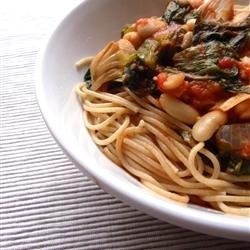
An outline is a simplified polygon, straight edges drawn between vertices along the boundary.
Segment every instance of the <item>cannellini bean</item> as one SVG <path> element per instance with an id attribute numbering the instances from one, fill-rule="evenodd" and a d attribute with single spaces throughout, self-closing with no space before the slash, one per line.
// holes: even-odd
<path id="1" fill-rule="evenodd" d="M 195 26 L 196 20 L 197 19 L 189 19 L 186 23 L 186 25 L 189 31 L 193 31 Z"/>
<path id="2" fill-rule="evenodd" d="M 193 36 L 193 32 L 191 31 L 189 31 L 184 35 L 181 47 L 184 49 L 188 48 L 192 43 Z"/>
<path id="3" fill-rule="evenodd" d="M 150 18 L 140 19 L 137 22 L 136 29 L 137 27 L 137 31 L 140 37 L 144 38 L 144 39 L 149 37 L 151 36 L 158 31 L 166 27 L 166 23 L 163 21 L 155 17 Z"/>
<path id="4" fill-rule="evenodd" d="M 162 109 L 172 116 L 178 120 L 186 124 L 192 125 L 193 124 L 197 121 L 197 119 L 199 116 L 199 114 L 194 108 L 187 104 L 183 102 L 178 99 L 167 94 L 162 94 L 159 99 Z"/>
<path id="5" fill-rule="evenodd" d="M 142 39 L 139 35 L 138 32 L 132 31 L 133 32 L 129 32 L 124 35 L 123 38 L 124 39 L 128 40 L 135 48 L 137 48 L 141 45 L 142 41 Z"/>
<path id="6" fill-rule="evenodd" d="M 239 104 L 234 108 L 234 113 L 235 111 L 236 116 L 242 120 L 250 120 L 250 99 L 249 99 Z"/>
<path id="7" fill-rule="evenodd" d="M 182 73 L 178 73 L 180 74 L 169 74 L 167 79 L 163 84 L 163 88 L 166 90 L 176 89 L 177 88 L 184 83 L 185 75 Z"/>
<path id="8" fill-rule="evenodd" d="M 224 112 L 219 110 L 215 110 L 215 111 L 210 112 L 201 117 L 194 125 L 192 131 L 193 138 L 197 141 L 202 142 L 209 140 L 218 129 L 227 122 L 227 116 Z"/>

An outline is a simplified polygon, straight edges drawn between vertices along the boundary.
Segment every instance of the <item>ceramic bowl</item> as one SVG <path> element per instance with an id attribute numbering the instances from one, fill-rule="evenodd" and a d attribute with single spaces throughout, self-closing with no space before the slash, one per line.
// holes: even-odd
<path id="1" fill-rule="evenodd" d="M 250 240 L 250 219 L 221 213 L 216 211 L 193 205 L 184 205 L 161 197 L 145 189 L 140 183 L 114 164 L 102 154 L 92 140 L 83 122 L 81 107 L 73 90 L 76 84 L 82 81 L 83 73 L 76 70 L 74 63 L 84 57 L 94 55 L 109 41 L 119 39 L 121 29 L 124 24 L 130 23 L 141 17 L 158 16 L 163 12 L 167 0 L 85 0 L 63 19 L 51 35 L 44 49 L 40 54 L 37 70 L 37 97 L 43 116 L 50 131 L 65 152 L 76 165 L 102 188 L 124 202 L 156 218 L 188 229 L 207 234 L 239 240 Z M 241 1 L 246 5 L 248 1 Z"/>

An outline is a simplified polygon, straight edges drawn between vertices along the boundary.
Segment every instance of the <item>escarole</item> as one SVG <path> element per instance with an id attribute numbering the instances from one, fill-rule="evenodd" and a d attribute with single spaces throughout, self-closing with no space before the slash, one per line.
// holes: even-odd
<path id="1" fill-rule="evenodd" d="M 229 46 L 227 46 L 223 43 L 216 41 L 211 41 L 211 42 L 199 44 L 199 45 L 188 48 L 178 53 L 173 57 L 174 65 L 177 69 L 186 73 L 191 73 L 196 75 L 203 76 L 206 78 L 215 80 L 223 87 L 225 91 L 232 92 L 237 92 L 250 93 L 250 88 L 243 83 L 240 78 L 240 70 L 236 65 L 232 65 L 232 67 L 224 69 L 219 66 L 219 60 L 225 57 L 231 58 L 233 60 L 239 60 L 239 56 L 235 50 Z"/>
<path id="2" fill-rule="evenodd" d="M 166 21 L 168 23 L 175 22 L 180 24 L 184 24 L 189 19 L 196 18 L 198 14 L 198 11 L 193 9 L 193 8 L 189 2 L 190 1 L 180 0 L 173 0 L 175 1 L 170 1 L 164 13 L 163 17 Z"/>
<path id="3" fill-rule="evenodd" d="M 127 40 L 122 39 L 117 42 L 111 42 L 101 51 L 96 55 L 92 62 L 90 66 L 91 79 L 91 83 L 87 86 L 93 90 L 98 90 L 106 83 L 117 80 L 123 76 L 125 66 L 128 62 L 130 58 L 135 52 L 133 45 Z"/>

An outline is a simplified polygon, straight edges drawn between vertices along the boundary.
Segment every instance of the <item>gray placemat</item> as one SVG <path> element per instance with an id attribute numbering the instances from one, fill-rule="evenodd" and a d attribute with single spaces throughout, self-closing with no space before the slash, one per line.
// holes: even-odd
<path id="1" fill-rule="evenodd" d="M 197 249 L 201 248 L 224 249 L 247 249 L 250 244 L 217 238 L 196 233 L 159 221 L 124 204 L 103 191 L 79 171 L 67 158 L 56 144 L 45 126 L 36 101 L 34 86 L 34 78 L 35 62 L 38 51 L 51 26 L 79 0 L 65 1 L 55 0 L 51 1 L 11 0 L 7 1 L 1 0 L 0 5 L 0 160 L 0 201 L 1 220 L 0 225 L 0 250 L 14 249 L 18 250 L 23 249 Z"/>

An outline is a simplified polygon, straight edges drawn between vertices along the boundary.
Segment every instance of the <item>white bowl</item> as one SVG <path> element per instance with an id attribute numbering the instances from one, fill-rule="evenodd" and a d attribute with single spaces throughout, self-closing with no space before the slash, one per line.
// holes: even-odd
<path id="1" fill-rule="evenodd" d="M 38 61 L 37 80 L 37 95 L 41 110 L 47 125 L 54 137 L 73 162 L 102 188 L 126 203 L 157 218 L 182 227 L 207 234 L 239 240 L 250 240 L 250 218 L 228 215 L 193 205 L 183 205 L 156 195 L 145 189 L 133 178 L 115 165 L 102 154 L 92 140 L 84 125 L 82 118 L 82 111 L 73 89 L 76 84 L 81 81 L 83 74 L 76 71 L 74 63 L 83 57 L 93 55 L 103 47 L 105 43 L 113 39 L 118 39 L 123 25 L 134 21 L 140 17 L 159 15 L 163 12 L 166 0 L 85 0 L 66 17 L 61 22 L 52 34 Z M 239 2 L 247 4 L 248 0 Z"/>

